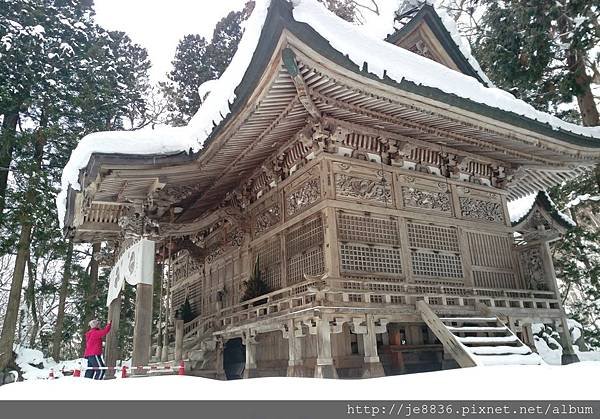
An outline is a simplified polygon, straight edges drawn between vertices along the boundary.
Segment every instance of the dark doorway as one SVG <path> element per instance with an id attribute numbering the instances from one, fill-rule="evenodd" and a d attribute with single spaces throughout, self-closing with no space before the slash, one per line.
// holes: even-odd
<path id="1" fill-rule="evenodd" d="M 242 343 L 242 339 L 240 338 L 229 339 L 225 344 L 223 354 L 223 364 L 224 370 L 227 380 L 242 379 L 245 366 L 245 347 Z"/>

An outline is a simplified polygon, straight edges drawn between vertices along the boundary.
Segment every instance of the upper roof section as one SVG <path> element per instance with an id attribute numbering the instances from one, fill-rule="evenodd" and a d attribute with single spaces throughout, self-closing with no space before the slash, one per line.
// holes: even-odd
<path id="1" fill-rule="evenodd" d="M 393 33 L 387 37 L 387 41 L 444 65 L 449 68 L 475 78 L 487 87 L 493 87 L 493 85 L 481 68 L 479 64 L 472 54 L 469 44 L 460 35 L 453 20 L 444 12 L 435 8 L 433 4 L 426 0 L 409 0 L 404 2 L 398 11 L 396 19 L 402 26 Z"/>
<path id="2" fill-rule="evenodd" d="M 85 137 L 74 151 L 63 172 L 61 193 L 58 198 L 60 221 L 73 226 L 76 206 L 122 203 L 132 189 L 137 196 L 151 195 L 162 189 L 180 189 L 195 206 L 189 214 L 183 213 L 179 217 L 195 217 L 216 204 L 244 178 L 251 175 L 268 158 L 306 124 L 306 118 L 314 113 L 367 127 L 393 137 L 443 151 L 483 159 L 490 165 L 502 166 L 516 172 L 513 184 L 508 187 L 512 197 L 518 197 L 576 175 L 581 166 L 593 164 L 600 156 L 600 129 L 574 125 L 537 110 L 500 89 L 485 86 L 481 80 L 384 41 L 335 16 L 315 0 L 259 0 L 245 27 L 244 34 L 233 60 L 220 79 L 202 87 L 203 91 L 210 91 L 201 108 L 186 127 L 130 132 L 104 132 Z M 295 75 L 284 63 L 283 50 L 293 50 L 297 58 Z M 305 103 L 314 107 L 310 112 Z"/>

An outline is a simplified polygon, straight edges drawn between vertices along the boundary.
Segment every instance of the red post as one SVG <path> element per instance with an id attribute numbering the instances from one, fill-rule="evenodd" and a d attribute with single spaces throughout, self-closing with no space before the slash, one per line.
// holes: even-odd
<path id="1" fill-rule="evenodd" d="M 181 375 L 185 375 L 185 367 L 183 359 L 182 361 L 181 359 L 178 371 L 178 375 L 183 376 Z"/>
<path id="2" fill-rule="evenodd" d="M 80 364 L 79 362 L 77 367 L 73 372 L 73 377 L 80 377 L 81 375 L 81 362 Z"/>
<path id="3" fill-rule="evenodd" d="M 49 373 L 49 377 L 48 378 L 52 380 L 53 379 L 55 379 L 54 372 L 53 368 L 51 368 Z"/>
<path id="4" fill-rule="evenodd" d="M 122 366 L 121 373 L 121 378 L 127 378 L 127 366 Z"/>

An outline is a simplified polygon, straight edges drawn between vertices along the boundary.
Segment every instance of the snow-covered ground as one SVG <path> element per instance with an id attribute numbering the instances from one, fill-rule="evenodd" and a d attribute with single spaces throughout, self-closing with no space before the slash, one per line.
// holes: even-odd
<path id="1" fill-rule="evenodd" d="M 543 399 L 596 400 L 600 398 L 596 379 L 600 374 L 600 362 L 585 362 L 566 366 L 513 366 L 479 367 L 360 380 L 333 380 L 306 378 L 260 378 L 247 380 L 223 381 L 187 376 L 168 376 L 97 381 L 81 378 L 66 377 L 54 380 L 32 380 L 0 386 L 0 400 L 25 400 L 32 399 L 55 400 L 115 399 L 120 400 L 134 399 L 143 400 L 163 399 L 222 400 L 232 399 L 247 400 L 352 400 L 445 399 L 466 400 L 473 399 L 496 400 L 514 399 L 525 400 Z"/>

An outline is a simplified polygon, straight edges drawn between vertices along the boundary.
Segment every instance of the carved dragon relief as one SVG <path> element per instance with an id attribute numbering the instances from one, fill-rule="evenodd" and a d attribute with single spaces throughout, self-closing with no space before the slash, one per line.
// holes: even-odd
<path id="1" fill-rule="evenodd" d="M 286 210 L 288 215 L 292 216 L 304 210 L 320 199 L 321 195 L 321 191 L 320 178 L 314 177 L 304 182 L 295 190 L 287 195 L 286 200 Z"/>
<path id="2" fill-rule="evenodd" d="M 452 208 L 450 198 L 447 192 L 430 191 L 428 190 L 418 189 L 414 187 L 402 186 L 402 193 L 404 205 L 408 207 L 435 210 L 445 212 L 450 212 Z"/>
<path id="3" fill-rule="evenodd" d="M 371 179 L 363 178 L 337 173 L 335 176 L 335 184 L 337 196 L 365 200 L 371 200 L 385 204 L 392 204 L 392 196 L 391 187 L 386 181 L 381 172 L 382 181 L 376 181 Z"/>
<path id="4" fill-rule="evenodd" d="M 494 202 L 467 197 L 460 197 L 459 200 L 460 204 L 461 214 L 463 217 L 481 221 L 504 223 L 505 219 L 502 204 L 498 202 Z"/>

